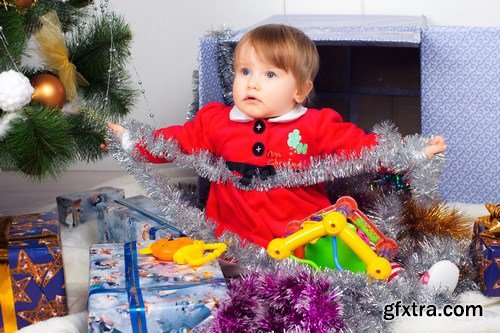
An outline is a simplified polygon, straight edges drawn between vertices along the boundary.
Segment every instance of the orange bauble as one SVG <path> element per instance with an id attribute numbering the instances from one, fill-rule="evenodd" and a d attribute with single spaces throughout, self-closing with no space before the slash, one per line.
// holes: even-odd
<path id="1" fill-rule="evenodd" d="M 34 92 L 31 99 L 43 105 L 62 108 L 66 100 L 66 91 L 62 83 L 58 77 L 54 75 L 50 74 L 40 74 L 31 78 L 30 82 L 34 89 Z"/>
<path id="2" fill-rule="evenodd" d="M 20 9 L 23 9 L 28 7 L 32 5 L 34 1 L 35 0 L 13 0 L 9 1 L 11 3 L 16 7 Z"/>

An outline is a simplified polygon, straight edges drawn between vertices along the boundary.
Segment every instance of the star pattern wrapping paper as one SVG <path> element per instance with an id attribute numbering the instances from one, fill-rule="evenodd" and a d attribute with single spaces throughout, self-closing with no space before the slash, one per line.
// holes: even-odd
<path id="1" fill-rule="evenodd" d="M 62 316 L 67 315 L 67 310 L 63 264 L 58 222 L 56 213 L 43 213 L 18 216 L 2 217 L 0 225 L 7 227 L 4 231 L 7 239 L 2 242 L 7 244 L 8 262 L 10 270 L 11 281 L 18 328 L 26 326 L 56 316 Z"/>
<path id="2" fill-rule="evenodd" d="M 478 269 L 478 280 L 482 293 L 487 296 L 500 296 L 500 238 L 492 236 L 488 231 L 493 228 L 489 228 L 486 226 L 495 226 L 498 222 L 498 216 L 493 215 L 492 211 L 488 209 L 492 214 L 489 216 L 479 217 L 474 225 L 473 232 L 472 255 Z M 496 207 L 500 207 L 500 205 L 496 205 Z M 495 205 L 489 205 L 490 207 Z"/>

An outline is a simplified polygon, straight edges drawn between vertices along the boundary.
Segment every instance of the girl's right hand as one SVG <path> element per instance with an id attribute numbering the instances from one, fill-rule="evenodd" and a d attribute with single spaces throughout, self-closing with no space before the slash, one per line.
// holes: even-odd
<path id="1" fill-rule="evenodd" d="M 112 123 L 108 123 L 107 126 L 110 130 L 114 132 L 114 133 L 120 142 L 122 140 L 123 134 L 125 130 L 122 126 Z M 100 144 L 100 148 L 104 150 L 104 151 L 108 151 L 107 143 L 105 142 Z"/>
<path id="2" fill-rule="evenodd" d="M 123 134 L 125 130 L 123 127 L 117 124 L 112 123 L 108 123 L 107 126 L 111 131 L 113 131 L 117 138 L 121 141 L 123 136 Z"/>

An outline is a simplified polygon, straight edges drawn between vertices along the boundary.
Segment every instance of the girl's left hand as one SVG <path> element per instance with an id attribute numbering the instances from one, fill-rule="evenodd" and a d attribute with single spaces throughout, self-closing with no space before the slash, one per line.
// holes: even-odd
<path id="1" fill-rule="evenodd" d="M 424 154 L 425 154 L 427 158 L 431 158 L 436 154 L 441 153 L 447 150 L 447 148 L 444 137 L 440 136 L 435 136 L 429 141 L 427 146 L 424 149 Z"/>

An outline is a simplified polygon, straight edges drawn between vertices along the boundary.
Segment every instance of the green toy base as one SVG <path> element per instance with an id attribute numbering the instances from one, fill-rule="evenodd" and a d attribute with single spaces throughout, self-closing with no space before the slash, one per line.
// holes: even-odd
<path id="1" fill-rule="evenodd" d="M 305 256 L 307 260 L 310 260 L 317 264 L 320 268 L 343 269 L 348 270 L 356 273 L 361 272 L 366 272 L 366 265 L 342 240 L 334 236 L 332 241 L 332 236 L 326 236 L 328 237 L 323 237 L 314 243 L 311 243 L 305 246 Z M 333 245 L 336 244 L 336 249 L 338 261 L 335 263 L 334 250 Z"/>

